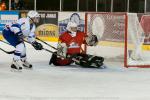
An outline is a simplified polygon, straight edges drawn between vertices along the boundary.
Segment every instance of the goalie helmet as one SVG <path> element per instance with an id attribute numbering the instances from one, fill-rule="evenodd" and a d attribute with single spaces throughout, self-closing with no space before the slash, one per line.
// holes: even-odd
<path id="1" fill-rule="evenodd" d="M 39 13 L 36 11 L 32 10 L 27 13 L 27 17 L 29 17 L 33 22 L 38 23 L 39 21 L 39 17 L 40 19 Z"/>
<path id="2" fill-rule="evenodd" d="M 98 43 L 98 39 L 96 35 L 91 35 L 85 38 L 87 45 L 92 46 L 96 46 Z"/>
<path id="3" fill-rule="evenodd" d="M 72 28 L 76 28 L 77 31 L 77 24 L 74 22 L 70 22 L 72 21 L 68 22 L 66 29 L 71 32 L 75 30 L 72 30 Z"/>

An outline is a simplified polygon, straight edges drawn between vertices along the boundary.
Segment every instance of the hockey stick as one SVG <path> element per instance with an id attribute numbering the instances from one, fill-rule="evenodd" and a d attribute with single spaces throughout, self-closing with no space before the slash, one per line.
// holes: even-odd
<path id="1" fill-rule="evenodd" d="M 52 48 L 56 50 L 59 50 L 57 48 L 53 46 L 42 40 L 37 37 L 36 38 L 36 39 L 47 45 Z"/>
<path id="2" fill-rule="evenodd" d="M 52 48 L 56 50 L 60 50 L 55 47 L 42 40 L 37 37 L 36 38 L 36 39 L 47 45 Z M 59 51 L 64 52 L 62 50 Z"/>
<path id="3" fill-rule="evenodd" d="M 59 51 L 64 52 L 62 50 L 55 47 L 42 40 L 37 37 L 35 38 L 40 41 L 50 47 L 56 50 L 61 50 Z M 62 47 L 59 43 L 57 44 L 60 45 Z"/>
<path id="4" fill-rule="evenodd" d="M 1 48 L 0 49 L 0 50 L 6 53 L 7 54 L 12 54 L 16 51 L 7 51 Z"/>
<path id="5" fill-rule="evenodd" d="M 7 54 L 12 54 L 16 51 L 12 50 L 14 51 L 7 51 L 1 48 L 0 49 L 0 50 L 6 53 Z M 0 41 L 6 44 L 11 45 L 9 43 L 1 40 Z"/>

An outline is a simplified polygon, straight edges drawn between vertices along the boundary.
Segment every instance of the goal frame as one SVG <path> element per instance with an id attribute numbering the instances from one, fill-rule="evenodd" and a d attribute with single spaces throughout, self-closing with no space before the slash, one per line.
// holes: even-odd
<path id="1" fill-rule="evenodd" d="M 87 24 L 88 26 L 88 21 L 87 23 L 88 19 L 88 14 L 105 14 L 120 15 L 125 15 L 125 26 L 124 41 L 124 58 L 123 56 L 124 61 L 123 64 L 124 62 L 124 67 L 129 68 L 130 67 L 145 68 L 150 68 L 150 65 L 129 65 L 128 62 L 128 35 L 131 33 L 128 33 L 128 23 L 129 25 L 128 20 L 128 13 L 117 13 L 103 12 L 86 12 L 85 15 L 85 33 L 88 34 L 87 32 L 88 32 L 87 26 L 88 28 Z"/>

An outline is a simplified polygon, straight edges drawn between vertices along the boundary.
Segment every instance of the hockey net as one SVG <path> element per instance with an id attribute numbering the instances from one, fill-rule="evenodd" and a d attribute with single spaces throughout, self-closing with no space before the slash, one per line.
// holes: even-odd
<path id="1" fill-rule="evenodd" d="M 144 37 L 145 37 L 143 29 L 140 24 L 138 19 L 137 14 L 133 13 L 86 13 L 85 22 L 85 30 L 89 36 L 89 34 L 94 34 L 98 36 L 99 42 L 98 46 L 92 47 L 87 47 L 87 53 L 88 53 L 104 57 L 106 61 L 118 61 L 124 63 L 124 66 L 127 67 L 149 67 L 150 63 L 147 62 L 144 60 L 149 59 L 144 55 L 148 55 L 149 51 L 148 53 L 144 51 L 143 52 L 142 46 L 144 42 Z"/>

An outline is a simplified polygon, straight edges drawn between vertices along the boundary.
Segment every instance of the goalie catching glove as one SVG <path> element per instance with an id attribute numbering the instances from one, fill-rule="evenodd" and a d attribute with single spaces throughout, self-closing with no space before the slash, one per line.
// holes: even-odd
<path id="1" fill-rule="evenodd" d="M 89 36 L 85 38 L 85 40 L 87 44 L 87 45 L 92 46 L 96 46 L 98 43 L 98 39 L 96 35 L 89 35 Z"/>
<path id="2" fill-rule="evenodd" d="M 42 44 L 35 41 L 32 43 L 32 46 L 37 50 L 42 50 L 43 48 Z"/>

